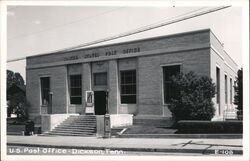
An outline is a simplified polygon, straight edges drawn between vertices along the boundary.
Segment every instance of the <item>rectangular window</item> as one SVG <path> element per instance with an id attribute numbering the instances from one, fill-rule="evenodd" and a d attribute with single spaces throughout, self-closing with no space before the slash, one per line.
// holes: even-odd
<path id="1" fill-rule="evenodd" d="M 94 85 L 99 86 L 106 86 L 107 84 L 107 73 L 105 72 L 103 73 L 94 73 Z"/>
<path id="2" fill-rule="evenodd" d="M 178 91 L 175 89 L 173 87 L 170 80 L 171 77 L 180 73 L 180 65 L 175 65 L 171 66 L 167 66 L 163 67 L 164 87 L 164 103 L 167 104 L 171 101 L 170 100 L 176 96 Z"/>
<path id="3" fill-rule="evenodd" d="M 234 98 L 236 94 L 235 87 L 237 86 L 237 82 L 238 81 L 234 80 L 234 92 L 233 96 Z M 234 101 L 235 101 L 235 100 L 234 99 Z"/>
<path id="4" fill-rule="evenodd" d="M 50 84 L 50 78 L 48 77 L 42 77 L 41 79 L 40 77 L 41 85 L 41 93 L 42 105 L 47 105 L 49 104 L 49 100 Z"/>
<path id="5" fill-rule="evenodd" d="M 217 104 L 220 104 L 220 68 L 216 67 L 216 94 L 217 92 L 216 98 Z M 220 113 L 220 110 L 219 111 Z"/>
<path id="6" fill-rule="evenodd" d="M 136 70 L 131 70 L 127 71 L 122 71 L 120 72 L 121 84 L 121 103 L 124 104 L 136 104 Z"/>
<path id="7" fill-rule="evenodd" d="M 227 79 L 227 75 L 225 75 L 225 104 L 229 103 L 228 102 L 228 88 Z"/>
<path id="8" fill-rule="evenodd" d="M 70 104 L 82 104 L 82 80 L 81 75 L 70 75 Z"/>
<path id="9" fill-rule="evenodd" d="M 230 78 L 230 104 L 232 104 L 232 96 L 233 98 L 232 91 L 232 87 L 233 89 L 232 82 L 232 78 Z"/>

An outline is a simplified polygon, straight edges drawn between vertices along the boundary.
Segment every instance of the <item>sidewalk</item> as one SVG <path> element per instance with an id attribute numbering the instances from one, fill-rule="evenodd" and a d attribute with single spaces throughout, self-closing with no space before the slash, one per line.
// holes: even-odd
<path id="1" fill-rule="evenodd" d="M 156 139 L 152 138 L 111 138 L 107 139 L 92 137 L 53 136 L 7 136 L 7 146 L 16 146 L 39 147 L 46 147 L 63 148 L 86 149 L 103 150 L 107 149 L 116 150 L 130 151 L 139 152 L 149 152 L 182 153 L 189 153 L 210 154 L 214 154 L 219 151 L 224 150 L 229 150 L 233 151 L 233 154 L 242 154 L 242 139 L 197 139 L 163 138 L 165 139 L 159 138 Z"/>

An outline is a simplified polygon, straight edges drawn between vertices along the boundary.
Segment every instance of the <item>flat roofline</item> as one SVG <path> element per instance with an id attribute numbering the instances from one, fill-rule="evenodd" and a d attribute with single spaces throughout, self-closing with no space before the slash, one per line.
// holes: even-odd
<path id="1" fill-rule="evenodd" d="M 150 38 L 146 38 L 134 40 L 122 42 L 113 43 L 109 44 L 100 45 L 89 47 L 84 47 L 79 49 L 79 48 L 74 50 L 66 51 L 62 51 L 54 52 L 44 53 L 31 56 L 27 56 L 26 59 L 28 58 L 32 58 L 41 56 L 45 56 L 49 55 L 67 53 L 76 51 L 87 50 L 100 48 L 112 46 L 123 45 L 132 43 L 136 43 L 146 41 L 151 41 L 156 39 L 160 39 L 172 37 L 186 35 L 196 33 L 207 32 L 211 32 L 211 29 L 209 28 L 205 28 L 207 29 L 196 30 L 184 32 L 178 33 L 167 35 L 152 37 Z"/>
<path id="2" fill-rule="evenodd" d="M 223 51 L 229 58 L 237 67 L 238 68 L 239 68 L 238 64 L 235 62 L 227 52 L 224 48 Z"/>
<path id="3" fill-rule="evenodd" d="M 224 53 L 228 56 L 231 61 L 232 59 L 232 61 L 237 67 L 238 69 L 238 65 L 227 52 L 224 48 L 223 44 L 225 44 L 221 42 L 223 41 L 220 41 L 220 40 L 214 33 L 210 28 L 210 31 L 220 44 L 222 46 L 223 50 Z"/>

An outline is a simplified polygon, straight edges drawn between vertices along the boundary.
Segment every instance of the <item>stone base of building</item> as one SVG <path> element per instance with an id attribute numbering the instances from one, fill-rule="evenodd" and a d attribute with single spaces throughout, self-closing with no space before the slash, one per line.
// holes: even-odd
<path id="1" fill-rule="evenodd" d="M 136 125 L 145 125 L 149 126 L 164 127 L 171 127 L 173 125 L 174 121 L 172 118 L 172 117 L 161 116 L 153 115 L 138 115 L 133 118 L 133 124 Z"/>
<path id="2" fill-rule="evenodd" d="M 210 120 L 213 121 L 223 121 L 224 120 L 222 116 L 215 116 Z"/>
<path id="3" fill-rule="evenodd" d="M 112 114 L 107 116 L 109 116 L 109 118 L 110 128 L 114 128 L 121 127 L 129 126 L 133 125 L 133 115 L 131 114 Z M 107 121 L 106 123 L 105 116 L 103 115 L 96 115 L 97 126 L 96 129 L 96 136 L 99 137 L 103 137 L 105 135 L 105 131 L 108 131 L 105 126 L 107 126 Z"/>

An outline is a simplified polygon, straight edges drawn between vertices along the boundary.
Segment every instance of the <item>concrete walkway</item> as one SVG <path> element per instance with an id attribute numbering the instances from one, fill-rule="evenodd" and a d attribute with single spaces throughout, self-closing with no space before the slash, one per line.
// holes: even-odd
<path id="1" fill-rule="evenodd" d="M 242 139 L 184 139 L 176 138 L 178 139 L 170 138 L 156 138 L 158 139 L 150 138 L 112 138 L 106 139 L 93 137 L 61 136 L 7 136 L 7 146 L 17 146 L 40 147 L 68 148 L 84 149 L 105 150 L 105 149 L 118 150 L 128 151 L 145 152 L 155 152 L 178 153 L 191 153 L 208 154 L 223 153 L 223 150 L 227 150 L 232 151 L 233 154 L 242 154 Z"/>

